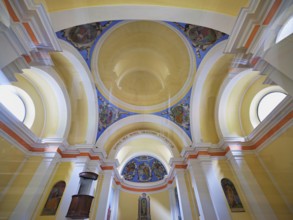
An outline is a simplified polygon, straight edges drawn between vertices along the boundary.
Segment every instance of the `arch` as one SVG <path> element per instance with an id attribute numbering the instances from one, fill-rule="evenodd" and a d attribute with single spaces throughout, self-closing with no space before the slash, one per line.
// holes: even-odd
<path id="1" fill-rule="evenodd" d="M 149 129 L 147 130 L 159 131 L 167 136 L 169 132 L 172 137 L 170 141 L 174 143 L 174 149 L 173 153 L 175 157 L 179 156 L 179 151 L 184 147 L 191 146 L 192 143 L 186 132 L 173 122 L 165 118 L 155 115 L 144 114 L 135 115 L 131 116 L 121 119 L 113 124 L 108 128 L 104 132 L 99 138 L 96 143 L 96 146 L 103 148 L 109 156 L 114 154 L 110 153 L 113 147 L 118 140 L 127 134 L 132 132 L 137 129 L 137 125 L 143 129 L 141 130 L 146 130 L 147 126 Z M 112 135 L 115 133 L 116 136 Z"/>
<path id="2" fill-rule="evenodd" d="M 203 120 L 201 116 L 201 112 L 206 110 L 201 108 L 201 100 L 203 96 L 204 85 L 208 76 L 211 71 L 214 64 L 223 57 L 223 52 L 225 48 L 227 41 L 225 40 L 212 47 L 210 51 L 206 55 L 198 68 L 194 81 L 191 92 L 190 111 L 192 113 L 190 116 L 190 127 L 191 131 L 192 139 L 195 145 L 204 141 L 202 137 L 201 124 Z"/>
<path id="3" fill-rule="evenodd" d="M 17 80 L 14 84 L 27 91 L 32 99 L 36 109 L 35 113 L 35 117 L 31 127 L 30 127 L 33 132 L 38 136 L 42 138 L 61 138 L 66 137 L 68 125 L 68 118 L 70 106 L 68 106 L 68 97 L 63 85 L 56 72 L 50 67 L 42 67 L 38 66 L 23 70 L 24 74 L 16 75 Z"/>
<path id="4" fill-rule="evenodd" d="M 57 211 L 58 207 L 63 195 L 66 185 L 65 181 L 60 181 L 56 183 L 55 183 L 51 190 L 44 207 L 42 211 L 41 215 L 55 215 Z"/>
<path id="5" fill-rule="evenodd" d="M 100 21 L 111 20 L 145 20 L 166 21 L 170 21 L 186 23 L 207 27 L 229 34 L 233 27 L 235 21 L 235 17 L 230 15 L 211 11 L 186 8 L 165 6 L 145 5 L 113 5 L 109 6 L 97 6 L 77 8 L 61 11 L 51 12 L 50 15 L 54 32 L 78 25 Z"/>
<path id="6" fill-rule="evenodd" d="M 244 135 L 245 137 L 243 129 L 241 125 L 240 115 L 243 98 L 248 88 L 252 82 L 254 82 L 258 75 L 258 72 L 251 69 L 246 70 L 238 73 L 231 73 L 225 80 L 222 85 L 217 99 L 216 110 L 217 131 L 220 136 L 226 138 L 242 138 Z"/>
<path id="7" fill-rule="evenodd" d="M 79 126 L 85 126 L 85 130 L 83 134 L 78 134 L 83 137 L 75 142 L 74 139 L 71 144 L 81 144 L 79 143 L 91 144 L 95 143 L 96 136 L 98 127 L 98 111 L 97 96 L 91 73 L 86 63 L 80 54 L 75 48 L 65 41 L 59 40 L 59 42 L 63 51 L 57 54 L 52 54 L 53 60 L 56 62 L 55 67 L 54 67 L 56 71 L 62 78 L 62 74 L 59 68 L 63 68 L 57 63 L 61 58 L 64 59 L 65 57 L 67 67 L 75 70 L 71 72 L 76 78 L 74 82 L 79 90 L 72 90 L 71 85 L 67 85 L 63 75 L 63 81 L 66 87 L 71 103 L 71 117 L 74 117 L 75 112 L 77 107 L 84 113 L 83 117 L 79 118 L 75 118 L 74 121 L 78 123 L 74 125 L 71 123 L 71 130 Z M 72 135 L 69 131 L 69 135 L 73 136 Z M 60 61 L 61 63 L 64 61 Z M 85 105 L 82 104 L 85 103 Z"/>

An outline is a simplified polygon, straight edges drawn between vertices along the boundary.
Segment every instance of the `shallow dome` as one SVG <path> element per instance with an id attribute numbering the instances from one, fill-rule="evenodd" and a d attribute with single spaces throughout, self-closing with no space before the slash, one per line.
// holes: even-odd
<path id="1" fill-rule="evenodd" d="M 132 21 L 119 23 L 106 32 L 97 43 L 92 60 L 92 65 L 96 79 L 97 86 L 106 98 L 121 108 L 136 112 L 151 112 L 163 109 L 174 103 L 184 96 L 191 86 L 194 69 L 194 55 L 188 42 L 182 34 L 174 27 L 163 22 L 143 21 Z"/>

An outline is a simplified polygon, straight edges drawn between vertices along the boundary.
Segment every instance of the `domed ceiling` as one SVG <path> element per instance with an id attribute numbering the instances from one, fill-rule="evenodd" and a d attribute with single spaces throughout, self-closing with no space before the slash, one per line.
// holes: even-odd
<path id="1" fill-rule="evenodd" d="M 154 114 L 172 121 L 185 131 L 191 139 L 190 128 L 190 95 L 197 68 L 208 51 L 215 45 L 221 41 L 227 39 L 227 35 L 218 31 L 204 27 L 181 23 L 146 21 L 106 21 L 76 26 L 56 33 L 59 38 L 68 42 L 78 50 L 86 62 L 92 73 L 96 85 L 99 109 L 99 126 L 97 138 L 111 125 L 122 118 L 137 114 Z"/>
<path id="2" fill-rule="evenodd" d="M 99 40 L 93 53 L 92 62 L 93 73 L 97 79 L 97 85 L 99 89 L 107 99 L 124 109 L 128 109 L 135 112 L 153 112 L 168 107 L 169 102 L 174 102 L 184 96 L 190 87 L 194 73 L 194 59 L 191 47 L 188 42 L 177 29 L 171 27 L 163 23 L 148 21 L 136 21 L 132 22 L 122 22 L 112 28 Z"/>

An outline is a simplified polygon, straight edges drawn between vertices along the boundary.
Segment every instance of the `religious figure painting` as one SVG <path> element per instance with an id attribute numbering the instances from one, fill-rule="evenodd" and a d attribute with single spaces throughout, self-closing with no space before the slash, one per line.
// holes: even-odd
<path id="1" fill-rule="evenodd" d="M 134 177 L 136 173 L 137 167 L 135 162 L 134 161 L 130 161 L 125 167 L 122 174 L 126 180 L 132 180 Z"/>
<path id="2" fill-rule="evenodd" d="M 143 163 L 139 165 L 138 168 L 138 173 L 139 181 L 142 182 L 147 182 L 151 179 L 152 175 L 151 177 L 151 171 L 150 167 L 147 163 Z"/>
<path id="3" fill-rule="evenodd" d="M 227 201 L 232 212 L 243 212 L 245 211 L 243 207 L 242 203 L 238 194 L 233 183 L 228 179 L 227 178 L 223 178 L 221 181 L 221 184 L 226 197 Z"/>
<path id="4" fill-rule="evenodd" d="M 167 172 L 164 166 L 160 161 L 153 157 L 148 155 L 141 155 L 134 158 L 133 158 L 128 162 L 126 164 L 122 170 L 121 175 L 128 181 L 140 183 L 142 182 L 146 183 L 147 182 L 154 182 L 162 180 L 167 174 Z"/>
<path id="5" fill-rule="evenodd" d="M 139 197 L 138 202 L 138 220 L 151 220 L 150 209 L 150 200 L 149 196 L 146 195 L 146 193 L 141 193 L 143 194 Z"/>
<path id="6" fill-rule="evenodd" d="M 152 169 L 153 173 L 157 178 L 159 180 L 163 179 L 166 173 L 166 171 L 163 165 L 158 161 L 154 161 L 152 165 Z"/>
<path id="7" fill-rule="evenodd" d="M 41 215 L 55 215 L 64 191 L 66 184 L 64 181 L 58 181 L 53 187 L 49 195 L 45 205 L 42 211 Z"/>

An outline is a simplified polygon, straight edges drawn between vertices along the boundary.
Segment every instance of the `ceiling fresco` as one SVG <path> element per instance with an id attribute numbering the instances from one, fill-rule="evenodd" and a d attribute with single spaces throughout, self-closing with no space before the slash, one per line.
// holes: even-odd
<path id="1" fill-rule="evenodd" d="M 104 34 L 112 28 L 125 21 L 103 21 L 105 22 L 100 22 L 82 25 L 63 30 L 56 33 L 59 39 L 65 40 L 76 48 L 84 59 L 92 72 L 91 60 L 93 56 L 94 48 Z M 181 33 L 181 37 L 185 38 L 192 49 L 195 59 L 196 67 L 198 67 L 205 56 L 212 47 L 218 43 L 228 38 L 228 35 L 218 31 L 204 27 L 181 23 L 165 22 L 161 22 L 175 29 Z M 99 109 L 99 121 L 100 121 L 98 129 L 97 140 L 105 130 L 114 123 L 123 118 L 133 115 L 139 114 L 139 112 L 130 111 L 114 104 L 111 99 L 103 94 L 98 87 L 96 87 Z M 168 119 L 175 123 L 184 130 L 187 135 L 191 138 L 190 127 L 190 100 L 191 88 L 175 103 L 170 103 L 162 110 L 156 110 L 149 113 Z"/>
<path id="2" fill-rule="evenodd" d="M 145 182 L 155 182 L 163 179 L 166 174 L 167 176 L 167 172 L 165 168 L 162 163 L 158 160 L 150 156 L 148 156 L 142 155 L 144 156 L 139 156 L 132 159 L 128 162 L 127 163 L 124 167 L 121 174 L 125 179 L 132 182 L 136 182 L 140 183 Z"/>

